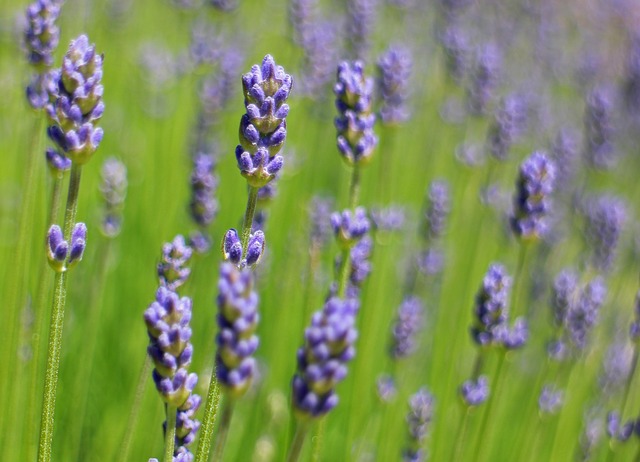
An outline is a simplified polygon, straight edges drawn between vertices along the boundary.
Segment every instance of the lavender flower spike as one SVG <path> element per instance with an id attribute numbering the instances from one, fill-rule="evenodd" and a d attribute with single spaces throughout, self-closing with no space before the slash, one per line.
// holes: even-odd
<path id="1" fill-rule="evenodd" d="M 156 387 L 164 402 L 176 408 L 176 436 L 174 454 L 174 460 L 190 461 L 194 458 L 186 446 L 192 443 L 199 425 L 198 421 L 193 419 L 201 401 L 200 397 L 192 392 L 199 377 L 194 373 L 188 374 L 187 368 L 191 362 L 193 348 L 190 342 L 192 331 L 190 327 L 192 308 L 191 300 L 187 297 L 180 297 L 170 289 L 161 286 L 156 293 L 156 299 L 144 313 L 144 319 L 147 326 L 150 341 L 147 351 L 154 364 L 153 376 Z"/>
<path id="2" fill-rule="evenodd" d="M 298 367 L 292 383 L 292 402 L 294 410 L 300 417 L 305 419 L 316 418 L 324 415 L 336 406 L 338 402 L 338 397 L 335 392 L 336 385 L 345 378 L 347 373 L 346 365 L 355 355 L 354 343 L 357 337 L 357 332 L 355 328 L 355 316 L 359 308 L 359 303 L 357 299 L 342 300 L 336 297 L 331 297 L 325 303 L 323 309 L 315 313 L 312 318 L 311 325 L 306 329 L 304 337 L 304 346 L 298 350 Z"/>
<path id="3" fill-rule="evenodd" d="M 358 61 L 352 63 L 344 62 L 339 64 L 337 74 L 337 82 L 333 89 L 336 96 L 336 107 L 339 113 L 334 122 L 338 133 L 337 140 L 337 146 L 344 160 L 350 165 L 363 164 L 369 161 L 378 141 L 373 129 L 375 121 L 375 115 L 371 113 L 371 108 L 373 88 L 373 79 L 364 77 L 363 72 L 364 66 L 362 62 Z"/>
<path id="4" fill-rule="evenodd" d="M 490 391 L 487 377 L 485 375 L 478 377 L 476 381 L 472 380 L 468 380 L 463 383 L 460 388 L 461 397 L 467 406 L 477 406 L 483 403 L 488 399 Z"/>
<path id="5" fill-rule="evenodd" d="M 547 229 L 547 221 L 551 206 L 551 200 L 550 196 L 554 188 L 555 166 L 551 160 L 543 152 L 535 152 L 522 163 L 518 179 L 516 183 L 516 192 L 513 203 L 513 211 L 510 221 L 512 230 L 518 238 L 528 240 L 534 240 L 544 235 Z"/>
<path id="6" fill-rule="evenodd" d="M 191 200 L 189 205 L 191 216 L 196 223 L 201 227 L 206 227 L 210 225 L 217 214 L 218 208 L 218 204 L 215 198 L 215 194 L 217 187 L 217 179 L 213 172 L 216 164 L 212 155 L 200 153 L 196 155 L 193 161 L 193 169 L 191 175 Z"/>
<path id="7" fill-rule="evenodd" d="M 391 357 L 395 359 L 400 359 L 408 356 L 416 350 L 416 335 L 421 330 L 424 318 L 424 307 L 420 299 L 416 297 L 409 297 L 404 300 L 398 309 L 396 321 L 392 328 L 392 340 L 390 350 Z"/>
<path id="8" fill-rule="evenodd" d="M 449 183 L 445 180 L 436 180 L 430 184 L 427 195 L 427 207 L 424 216 L 422 236 L 425 240 L 435 240 L 442 236 L 446 227 L 446 223 L 450 210 L 450 192 Z"/>
<path id="9" fill-rule="evenodd" d="M 166 243 L 163 245 L 161 259 L 157 266 L 157 272 L 161 286 L 166 287 L 171 290 L 175 290 L 185 283 L 190 273 L 190 269 L 186 266 L 191 258 L 193 251 L 186 243 L 183 235 L 177 235 L 171 243 Z"/>
<path id="10" fill-rule="evenodd" d="M 403 451 L 402 460 L 408 462 L 423 461 L 427 459 L 422 448 L 425 439 L 428 433 L 428 428 L 433 418 L 434 397 L 425 388 L 421 388 L 418 392 L 411 396 L 409 403 L 410 410 L 406 417 L 409 433 L 409 443 Z"/>
<path id="11" fill-rule="evenodd" d="M 94 46 L 90 44 L 87 36 L 83 35 L 73 40 L 64 58 L 62 67 L 58 82 L 58 94 L 54 104 L 47 106 L 48 115 L 53 124 L 48 129 L 49 136 L 65 153 L 73 162 L 80 164 L 86 163 L 95 151 L 102 140 L 103 130 L 96 126 L 104 111 L 104 105 L 102 101 L 103 87 L 101 83 L 103 56 L 96 53 Z"/>
<path id="12" fill-rule="evenodd" d="M 59 29 L 55 24 L 60 12 L 61 1 L 56 0 L 36 0 L 26 8 L 27 25 L 24 34 L 24 44 L 29 62 L 33 65 L 36 71 L 26 89 L 27 100 L 34 109 L 41 109 L 49 102 L 49 96 L 47 90 L 49 77 L 48 70 L 53 63 L 53 53 L 59 42 Z"/>
<path id="13" fill-rule="evenodd" d="M 602 196 L 587 203 L 587 212 L 586 237 L 593 250 L 593 255 L 592 260 L 595 267 L 601 271 L 609 271 L 613 265 L 616 254 L 616 250 L 622 229 L 626 221 L 626 208 L 624 202 L 619 198 L 612 196 Z"/>
<path id="14" fill-rule="evenodd" d="M 104 202 L 104 211 L 101 229 L 105 236 L 110 237 L 114 237 L 119 234 L 122 224 L 122 211 L 127 189 L 127 170 L 125 165 L 114 157 L 106 159 L 102 166 L 101 173 L 102 180 L 100 185 L 100 189 Z"/>
<path id="15" fill-rule="evenodd" d="M 259 188 L 264 186 L 275 177 L 276 173 L 282 168 L 283 158 L 277 155 L 286 140 L 286 117 L 290 109 L 286 102 L 292 87 L 292 79 L 290 75 L 286 74 L 282 66 L 277 66 L 271 55 L 266 55 L 261 66 L 254 65 L 249 73 L 243 75 L 242 79 L 246 110 L 246 114 L 242 116 L 240 124 L 240 143 L 236 148 L 236 157 L 241 174 L 246 178 L 250 186 Z"/>
<path id="16" fill-rule="evenodd" d="M 219 330 L 216 340 L 217 344 L 216 363 L 216 373 L 219 383 L 233 396 L 238 397 L 246 392 L 255 374 L 256 365 L 255 360 L 252 356 L 258 346 L 259 340 L 255 334 L 260 316 L 257 311 L 258 299 L 257 293 L 253 290 L 254 278 L 253 272 L 247 268 L 239 269 L 233 264 L 229 262 L 223 262 L 220 267 L 220 278 L 218 284 L 218 295 L 217 300 L 218 312 L 217 319 Z"/>
<path id="17" fill-rule="evenodd" d="M 380 117 L 384 125 L 395 125 L 405 122 L 409 119 L 410 115 L 407 105 L 409 86 L 412 68 L 412 56 L 408 49 L 400 47 L 391 47 L 384 53 L 378 61 L 379 81 L 379 86 L 382 99 L 382 107 L 380 110 Z"/>
<path id="18" fill-rule="evenodd" d="M 474 312 L 475 320 L 471 330 L 471 334 L 474 341 L 480 346 L 487 346 L 501 341 L 497 335 L 497 331 L 505 326 L 508 316 L 508 307 L 507 307 L 511 278 L 507 275 L 504 267 L 499 264 L 492 264 L 489 268 L 484 278 L 483 283 L 476 297 L 476 304 Z"/>
<path id="19" fill-rule="evenodd" d="M 598 322 L 600 309 L 606 299 L 607 289 L 604 280 L 600 277 L 596 277 L 583 289 L 578 300 L 567 314 L 566 327 L 574 346 L 580 350 L 584 350 L 587 345 L 589 335 L 592 329 Z"/>

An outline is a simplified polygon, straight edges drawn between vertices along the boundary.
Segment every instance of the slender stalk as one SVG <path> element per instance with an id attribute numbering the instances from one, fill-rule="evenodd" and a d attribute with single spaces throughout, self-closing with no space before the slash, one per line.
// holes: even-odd
<path id="1" fill-rule="evenodd" d="M 243 251 L 243 255 L 247 256 L 246 255 L 249 240 L 252 228 L 253 219 L 254 217 L 257 199 L 258 191 L 260 189 L 249 185 L 249 192 L 245 214 L 243 223 L 243 227 L 241 237 Z"/>
<path id="2" fill-rule="evenodd" d="M 358 203 L 359 196 L 360 190 L 360 169 L 358 164 L 355 164 L 352 169 L 352 173 L 351 178 L 349 190 L 349 208 L 354 211 Z"/>
<path id="3" fill-rule="evenodd" d="M 196 455 L 195 462 L 206 462 L 209 458 L 210 449 L 212 437 L 221 395 L 219 385 L 215 376 L 215 358 L 214 360 L 207 397 L 202 424 L 200 430 L 200 434 L 198 447 Z"/>
<path id="4" fill-rule="evenodd" d="M 461 420 L 456 435 L 457 435 L 453 458 L 450 460 L 459 461 L 463 460 L 462 453 L 464 445 L 466 438 L 466 433 L 468 421 L 468 417 L 471 409 L 469 406 L 465 406 Z"/>
<path id="5" fill-rule="evenodd" d="M 502 373 L 502 369 L 505 361 L 506 353 L 504 350 L 499 352 L 498 364 L 494 375 L 495 379 L 495 384 L 492 391 L 489 396 L 487 406 L 479 431 L 474 453 L 479 456 L 479 461 L 485 460 L 488 455 L 487 446 L 486 444 L 487 440 L 486 432 L 488 431 L 488 423 L 493 415 L 493 412 L 495 408 L 494 404 L 501 395 L 501 388 L 505 374 Z"/>
<path id="6" fill-rule="evenodd" d="M 175 442 L 176 430 L 176 426 L 177 410 L 176 406 L 172 405 L 166 405 L 166 416 L 167 424 L 165 432 L 165 443 L 164 462 L 172 462 L 173 460 Z"/>
<path id="7" fill-rule="evenodd" d="M 325 429 L 326 425 L 326 419 L 321 418 L 317 427 L 317 432 L 316 436 L 312 440 L 312 453 L 311 462 L 318 462 L 320 459 L 320 452 L 324 438 Z"/>
<path id="8" fill-rule="evenodd" d="M 38 284 L 34 307 L 34 313 L 35 321 L 31 341 L 32 355 L 30 365 L 30 382 L 26 413 L 26 432 L 29 443 L 27 449 L 27 460 L 35 460 L 37 451 L 37 443 L 35 439 L 37 434 L 36 424 L 37 420 L 36 411 L 38 399 L 40 368 L 40 351 L 42 331 L 45 317 L 44 301 L 51 282 L 49 275 L 50 268 L 46 261 L 42 261 L 39 267 Z M 58 174 L 53 179 L 51 195 L 51 203 L 48 217 L 47 226 L 57 222 L 61 198 L 62 186 L 64 178 L 63 174 Z"/>
<path id="9" fill-rule="evenodd" d="M 521 240 L 519 248 L 518 260 L 516 270 L 513 291 L 514 301 L 513 299 L 512 312 L 515 318 L 517 313 L 525 313 L 529 316 L 531 313 L 531 303 L 528 308 L 524 310 L 519 310 L 520 292 L 524 277 L 523 272 L 526 266 L 529 244 Z"/>
<path id="10" fill-rule="evenodd" d="M 61 349 L 67 288 L 67 271 L 56 273 L 54 288 L 54 295 L 49 336 L 48 357 L 45 378 L 38 457 L 38 462 L 49 462 L 52 457 L 52 449 L 56 396 Z M 64 222 L 64 233 L 65 239 L 69 240 L 75 221 L 81 174 L 81 166 L 73 164 L 71 172 Z"/>
<path id="11" fill-rule="evenodd" d="M 215 449 L 213 455 L 213 461 L 222 461 L 224 450 L 233 413 L 234 403 L 231 399 L 227 399 L 224 404 L 217 436 Z"/>
<path id="12" fill-rule="evenodd" d="M 292 442 L 290 446 L 289 452 L 287 458 L 287 462 L 298 462 L 304 443 L 308 428 L 308 424 L 299 422 L 296 426 L 296 431 Z"/>
<path id="13" fill-rule="evenodd" d="M 144 390 L 146 386 L 150 372 L 152 362 L 149 355 L 145 355 L 145 360 L 141 369 L 135 391 L 134 400 L 128 417 L 127 422 L 118 460 L 125 461 L 129 460 L 129 453 L 132 439 L 140 411 L 144 394 Z"/>

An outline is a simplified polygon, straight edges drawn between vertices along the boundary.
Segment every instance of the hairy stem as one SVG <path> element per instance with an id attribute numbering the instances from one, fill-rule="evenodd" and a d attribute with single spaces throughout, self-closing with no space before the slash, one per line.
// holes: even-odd
<path id="1" fill-rule="evenodd" d="M 52 450 L 54 423 L 56 395 L 59 369 L 67 288 L 67 271 L 56 273 L 54 288 L 54 294 L 49 337 L 48 355 L 45 378 L 38 457 L 38 462 L 49 462 L 52 457 Z M 64 233 L 65 239 L 69 240 L 75 221 L 81 174 L 81 166 L 73 164 L 70 178 L 64 222 Z"/>
<path id="2" fill-rule="evenodd" d="M 212 369 L 207 397 L 202 424 L 200 430 L 200 434 L 198 447 L 196 455 L 195 462 L 206 462 L 209 458 L 212 437 L 221 395 L 220 388 L 215 375 L 216 366 L 214 358 L 214 363 Z"/>
<path id="3" fill-rule="evenodd" d="M 246 259 L 247 250 L 250 236 L 252 228 L 253 220 L 255 212 L 258 192 L 259 188 L 249 186 L 249 192 L 242 230 L 241 237 L 243 251 L 243 255 Z"/>
<path id="4" fill-rule="evenodd" d="M 308 428 L 307 424 L 299 422 L 296 426 L 296 431 L 292 442 L 290 446 L 289 452 L 287 458 L 287 462 L 296 462 L 298 461 L 303 447 L 307 432 Z"/>
<path id="5" fill-rule="evenodd" d="M 177 409 L 175 405 L 166 405 L 166 418 L 167 424 L 165 432 L 165 441 L 164 462 L 172 462 L 173 460 L 175 442 Z"/>

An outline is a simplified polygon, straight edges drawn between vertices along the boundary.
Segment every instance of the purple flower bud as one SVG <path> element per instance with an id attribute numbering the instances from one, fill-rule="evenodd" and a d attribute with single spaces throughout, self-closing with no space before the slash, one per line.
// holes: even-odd
<path id="1" fill-rule="evenodd" d="M 524 346 L 527 340 L 529 335 L 527 321 L 523 318 L 517 318 L 511 328 L 505 323 L 497 327 L 494 332 L 495 340 L 503 345 L 508 350 L 518 349 Z"/>
<path id="2" fill-rule="evenodd" d="M 257 264 L 264 251 L 265 247 L 265 240 L 264 233 L 258 230 L 253 233 L 249 240 L 247 248 L 246 264 L 250 266 Z"/>
<path id="3" fill-rule="evenodd" d="M 576 303 L 568 310 L 566 321 L 566 327 L 573 345 L 580 350 L 586 348 L 588 341 L 588 337 L 592 329 L 598 322 L 600 309 L 606 298 L 607 289 L 603 279 L 600 277 L 596 277 L 582 290 Z"/>
<path id="4" fill-rule="evenodd" d="M 370 216 L 372 224 L 377 230 L 384 231 L 401 231 L 405 225 L 406 217 L 404 207 L 392 205 L 385 208 L 382 208 L 371 210 Z"/>
<path id="5" fill-rule="evenodd" d="M 460 388 L 460 392 L 463 400 L 467 406 L 477 406 L 483 403 L 488 399 L 490 391 L 487 376 L 481 376 L 475 381 L 470 379 L 464 382 Z"/>
<path id="6" fill-rule="evenodd" d="M 527 117 L 527 103 L 521 94 L 512 94 L 503 99 L 494 116 L 494 120 L 489 129 L 487 141 L 488 149 L 492 156 L 498 160 L 503 161 L 507 160 L 510 149 L 514 142 L 519 138 L 526 127 Z"/>
<path id="7" fill-rule="evenodd" d="M 241 242 L 237 232 L 235 229 L 229 229 L 225 234 L 223 241 L 223 258 L 230 261 L 235 264 L 238 265 L 242 259 L 242 255 L 243 251 Z"/>
<path id="8" fill-rule="evenodd" d="M 191 258 L 193 250 L 186 243 L 183 235 L 177 235 L 171 243 L 166 243 L 163 245 L 161 259 L 157 266 L 157 272 L 159 279 L 161 285 L 166 287 L 171 290 L 175 290 L 185 282 L 190 273 L 190 269 L 186 266 Z"/>
<path id="9" fill-rule="evenodd" d="M 424 220 L 422 224 L 422 236 L 424 240 L 430 241 L 435 240 L 441 237 L 445 231 L 447 218 L 450 212 L 450 192 L 449 183 L 444 180 L 435 180 L 430 184 L 427 196 L 427 206 L 424 215 Z"/>
<path id="10" fill-rule="evenodd" d="M 561 328 L 565 323 L 567 314 L 574 304 L 578 286 L 578 277 L 573 271 L 566 269 L 558 274 L 555 279 L 552 290 L 551 305 L 555 326 Z"/>
<path id="11" fill-rule="evenodd" d="M 388 375 L 381 375 L 376 382 L 377 386 L 377 390 L 378 396 L 383 402 L 388 403 L 394 400 L 397 394 L 397 390 L 394 378 Z"/>
<path id="12" fill-rule="evenodd" d="M 45 153 L 47 164 L 50 170 L 53 175 L 57 175 L 70 169 L 71 165 L 71 160 L 56 150 L 51 148 L 47 148 Z"/>
<path id="13" fill-rule="evenodd" d="M 336 212 L 331 215 L 331 224 L 336 238 L 339 245 L 344 248 L 350 248 L 354 246 L 358 240 L 368 232 L 370 228 L 370 224 L 367 216 L 366 211 L 363 207 L 357 207 L 354 214 L 349 210 L 345 210 L 340 214 Z"/>
<path id="14" fill-rule="evenodd" d="M 564 398 L 564 394 L 562 390 L 556 390 L 553 386 L 549 385 L 545 385 L 542 390 L 539 397 L 538 402 L 539 409 L 541 413 L 551 414 L 555 414 L 559 411 L 563 404 Z"/>
<path id="15" fill-rule="evenodd" d="M 77 223 L 72 231 L 70 242 L 70 248 L 68 261 L 67 268 L 70 268 L 82 259 L 86 244 L 86 240 L 87 228 L 84 223 Z"/>
<path id="16" fill-rule="evenodd" d="M 50 266 L 57 272 L 61 272 L 65 271 L 65 263 L 69 248 L 68 242 L 64 240 L 63 234 L 61 228 L 57 225 L 52 225 L 49 229 L 47 235 L 47 256 Z"/>
<path id="17" fill-rule="evenodd" d="M 516 182 L 516 192 L 513 202 L 513 210 L 510 219 L 511 227 L 516 236 L 522 239 L 537 239 L 546 233 L 548 216 L 551 209 L 551 200 L 550 196 L 553 191 L 555 176 L 555 166 L 543 152 L 535 152 L 521 164 L 519 176 Z"/>

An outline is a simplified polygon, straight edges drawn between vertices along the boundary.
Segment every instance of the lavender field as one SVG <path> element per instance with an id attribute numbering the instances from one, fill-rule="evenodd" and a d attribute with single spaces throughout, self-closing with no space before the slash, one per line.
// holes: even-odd
<path id="1" fill-rule="evenodd" d="M 0 352 L 0 455 L 11 461 L 522 461 L 640 461 L 640 379 L 636 370 L 640 348 L 640 221 L 640 5 L 634 0 L 273 0 L 36 0 L 32 3 L 9 0 L 0 4 L 0 137 L 4 161 L 0 174 L 0 279 L 3 348 Z"/>

